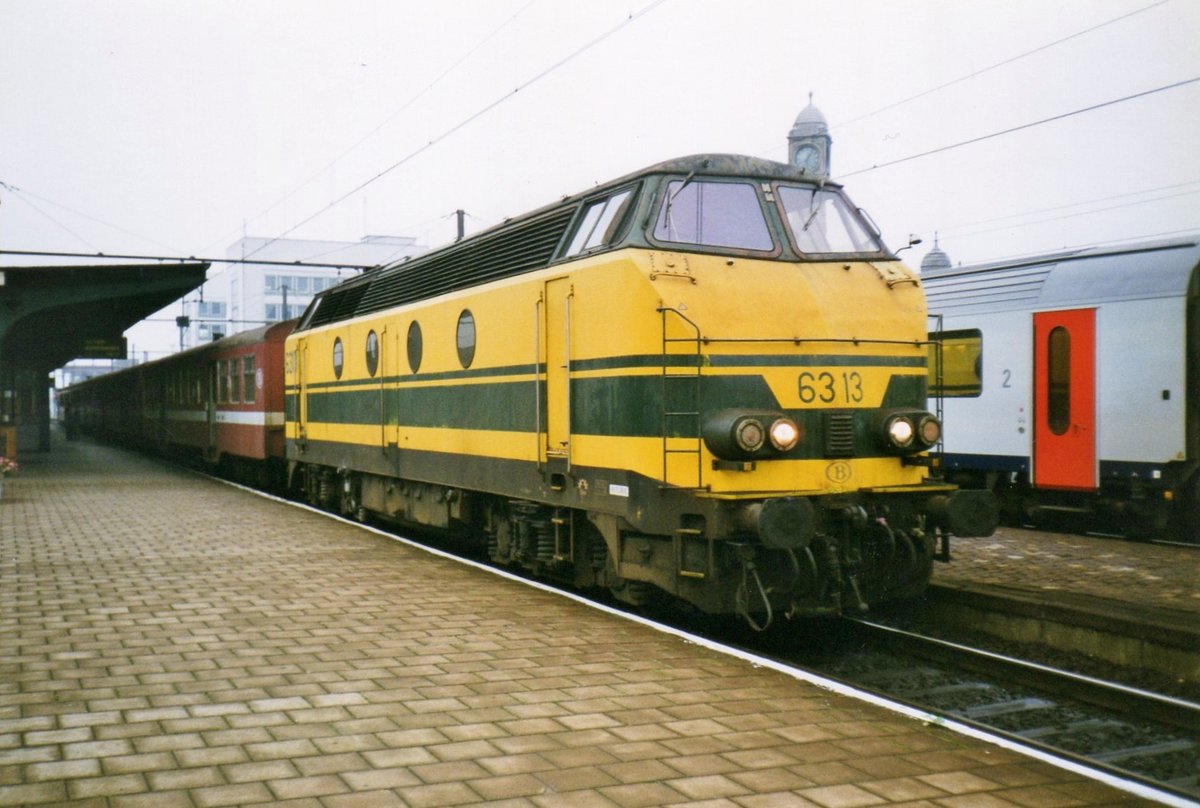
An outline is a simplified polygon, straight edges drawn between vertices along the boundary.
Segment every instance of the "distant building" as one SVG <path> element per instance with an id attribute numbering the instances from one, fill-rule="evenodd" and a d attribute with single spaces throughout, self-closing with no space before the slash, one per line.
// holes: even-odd
<path id="1" fill-rule="evenodd" d="M 791 165 L 804 169 L 807 174 L 827 179 L 830 175 L 831 155 L 831 138 L 828 125 L 822 113 L 812 104 L 812 93 L 810 93 L 808 105 L 799 113 L 788 135 L 788 160 Z"/>
<path id="2" fill-rule="evenodd" d="M 358 274 L 358 270 L 349 268 L 236 264 L 229 264 L 208 280 L 196 294 L 184 299 L 183 310 L 187 323 L 181 343 L 186 348 L 265 324 L 300 316 L 315 294 Z M 344 242 L 246 237 L 230 246 L 225 255 L 231 259 L 257 259 L 268 261 L 327 263 L 368 267 L 392 262 L 424 252 L 428 248 L 416 244 L 414 237 L 369 236 L 358 242 Z"/>

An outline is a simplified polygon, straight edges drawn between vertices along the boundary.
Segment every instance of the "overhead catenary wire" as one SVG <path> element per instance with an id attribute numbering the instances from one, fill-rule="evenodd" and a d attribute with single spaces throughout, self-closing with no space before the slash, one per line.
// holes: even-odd
<path id="1" fill-rule="evenodd" d="M 839 182 L 846 178 L 919 159 L 1039 126 L 1163 92 L 1200 82 L 1200 75 L 1151 89 L 1085 107 L 972 138 L 841 174 L 833 179 Z"/>
<path id="2" fill-rule="evenodd" d="M 55 201 L 44 196 L 0 180 L 0 188 L 9 191 L 16 198 L 30 207 L 87 246 L 94 247 L 89 241 L 32 203 L 30 197 L 68 212 L 74 215 L 101 225 L 124 234 L 169 250 L 173 248 L 147 236 L 140 234 Z"/>
<path id="3" fill-rule="evenodd" d="M 979 69 L 970 72 L 946 82 L 845 121 L 832 125 L 831 130 L 850 125 L 935 93 L 976 77 L 1055 47 L 1077 38 L 1125 20 L 1160 6 L 1167 4 L 1171 0 L 1158 0 L 1151 4 L 1081 30 Z"/>
<path id="4" fill-rule="evenodd" d="M 95 249 L 95 245 L 90 242 L 81 235 L 56 218 L 52 216 L 27 198 L 15 187 L 0 181 L 0 187 L 13 193 L 14 198 L 21 202 L 81 243 L 91 248 Z"/>
<path id="5" fill-rule="evenodd" d="M 1135 206 L 1170 200 L 1193 195 L 1200 193 L 1200 189 L 1190 191 L 1186 191 L 1115 205 L 1070 213 L 1064 213 L 1044 218 L 1021 222 L 1017 222 L 997 227 L 969 231 L 955 234 L 954 238 L 963 239 L 995 232 L 1010 231 L 1017 228 L 1028 227 L 1049 222 L 1057 222 L 1072 218 L 1123 209 Z M 955 227 L 949 227 L 946 231 L 953 231 Z M 1080 204 L 1095 204 L 1093 203 L 1076 203 Z M 1017 216 L 1008 218 L 1021 218 Z M 940 227 L 938 232 L 943 232 Z"/>
<path id="6" fill-rule="evenodd" d="M 420 90 L 411 96 L 393 112 L 372 129 L 348 147 L 332 160 L 266 208 L 247 219 L 252 221 L 268 214 L 328 171 L 371 138 L 439 84 L 498 34 L 538 0 L 531 0 L 468 49 L 448 67 Z"/>
<path id="7" fill-rule="evenodd" d="M 1057 211 L 1141 195 L 1179 189 L 1194 185 L 1200 184 L 1200 178 L 1190 181 L 1117 194 L 1053 206 L 1035 209 L 997 217 L 937 227 L 940 233 L 946 233 L 966 228 L 1023 218 L 1029 216 Z M 1128 203 L 1134 205 L 1153 200 L 1142 200 Z"/>
<path id="8" fill-rule="evenodd" d="M 259 247 L 254 252 L 259 251 L 284 238 L 384 177 L 511 99 L 521 91 L 527 89 L 642 17 L 667 0 L 654 0 L 617 24 L 523 82 L 512 90 L 495 99 L 374 175 L 344 193 Z"/>
<path id="9" fill-rule="evenodd" d="M 1200 232 L 1194 227 L 1134 235 L 1085 243 L 1066 244 L 1050 249 L 1033 252 L 1025 252 L 970 261 L 970 265 L 987 264 L 999 262 L 1038 257 L 1050 252 L 1070 250 L 1110 247 L 1122 244 L 1142 242 L 1154 239 L 1178 238 L 1191 238 L 1200 241 Z"/>

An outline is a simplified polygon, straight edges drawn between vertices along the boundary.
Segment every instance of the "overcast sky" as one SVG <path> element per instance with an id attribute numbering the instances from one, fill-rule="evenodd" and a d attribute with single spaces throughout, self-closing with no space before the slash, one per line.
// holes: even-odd
<path id="1" fill-rule="evenodd" d="M 785 161 L 787 131 L 811 93 L 833 129 L 833 173 L 877 222 L 894 250 L 915 232 L 927 242 L 903 255 L 916 265 L 938 233 L 952 260 L 965 263 L 1063 247 L 1200 231 L 1200 82 L 1159 89 L 1200 77 L 1200 0 L 827 0 L 440 0 L 436 3 L 375 0 L 0 0 L 0 248 L 214 256 L 244 234 L 356 241 L 369 234 L 408 235 L 434 246 L 453 238 L 452 211 L 464 208 L 472 231 L 662 159 L 700 152 L 737 152 Z M 1098 105 L 1102 108 L 954 148 L 949 146 Z M 0 256 L 0 263 L 31 263 L 21 256 Z"/>

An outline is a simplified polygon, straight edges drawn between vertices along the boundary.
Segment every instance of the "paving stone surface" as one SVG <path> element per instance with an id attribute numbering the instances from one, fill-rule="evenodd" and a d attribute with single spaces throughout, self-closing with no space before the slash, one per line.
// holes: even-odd
<path id="1" fill-rule="evenodd" d="M 990 585 L 1023 589 L 1050 599 L 1086 598 L 1124 604 L 1149 614 L 1156 612 L 1175 615 L 1185 620 L 1200 619 L 1200 547 L 1145 543 L 1121 539 L 1047 532 L 1000 526 L 992 537 L 977 539 L 952 539 L 952 564 L 935 564 L 933 581 L 953 585 Z"/>
<path id="2" fill-rule="evenodd" d="M 1130 796 L 1040 762 L 837 695 L 540 590 L 482 572 L 347 525 L 115 450 L 78 442 L 25 458 L 0 499 L 0 806 L 196 807 L 267 804 L 327 808 L 362 806 L 700 806 L 753 808 L 779 806 L 1130 805 Z"/>

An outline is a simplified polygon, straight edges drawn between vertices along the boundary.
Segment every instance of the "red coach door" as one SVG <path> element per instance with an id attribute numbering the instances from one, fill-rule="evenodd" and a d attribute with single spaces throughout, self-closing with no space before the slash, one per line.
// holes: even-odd
<path id="1" fill-rule="evenodd" d="M 1034 484 L 1039 487 L 1075 489 L 1094 489 L 1096 484 L 1095 373 L 1095 309 L 1034 313 Z"/>

